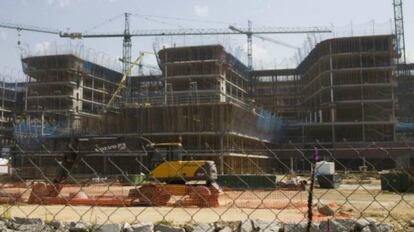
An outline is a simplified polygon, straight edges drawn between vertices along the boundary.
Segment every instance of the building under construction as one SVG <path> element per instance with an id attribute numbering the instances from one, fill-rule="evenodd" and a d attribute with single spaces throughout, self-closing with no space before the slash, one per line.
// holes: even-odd
<path id="1" fill-rule="evenodd" d="M 342 38 L 326 40 L 319 43 L 299 65 L 295 70 L 271 70 L 257 71 L 253 73 L 255 88 L 255 98 L 258 105 L 263 105 L 266 109 L 273 110 L 289 122 L 290 128 L 289 139 L 298 143 L 312 143 L 318 140 L 322 143 L 330 144 L 341 143 L 344 139 L 352 142 L 395 141 L 396 110 L 397 95 L 394 90 L 397 85 L 396 74 L 394 36 L 373 36 Z"/>
<path id="2" fill-rule="evenodd" d="M 97 134 L 95 128 L 99 128 L 99 122 L 100 116 L 104 111 L 106 104 L 112 96 L 121 78 L 122 74 L 97 64 L 82 59 L 74 55 L 70 54 L 68 55 L 39 56 L 27 57 L 22 60 L 24 71 L 28 77 L 27 87 L 27 91 L 25 99 L 26 104 L 25 112 L 26 116 L 24 121 L 20 122 L 17 129 L 20 134 L 25 134 L 37 136 L 50 135 L 85 134 Z"/>
<path id="3" fill-rule="evenodd" d="M 138 134 L 146 137 L 155 142 L 181 142 L 188 151 L 194 152 L 194 156 L 215 160 L 219 165 L 221 171 L 225 173 L 240 173 L 247 172 L 254 173 L 259 169 L 269 171 L 271 164 L 268 156 L 250 150 L 263 149 L 264 144 L 268 146 L 277 143 L 282 123 L 274 113 L 257 108 L 249 98 L 250 79 L 247 67 L 234 57 L 225 51 L 223 47 L 218 45 L 207 46 L 185 47 L 164 49 L 159 52 L 160 64 L 164 76 L 153 76 L 133 78 L 133 88 L 127 101 L 120 105 L 121 114 L 107 115 L 105 119 L 105 134 L 129 135 Z M 230 164 L 230 168 L 225 168 L 223 163 Z"/>
<path id="4" fill-rule="evenodd" d="M 411 103 L 407 98 L 402 109 L 397 98 L 406 98 L 413 83 L 408 76 L 403 87 L 397 88 L 398 77 L 394 35 L 383 35 L 329 39 L 319 42 L 295 69 L 257 70 L 250 72 L 245 65 L 219 45 L 168 48 L 160 50 L 158 56 L 162 75 L 134 76 L 129 79 L 127 89 L 111 110 L 104 110 L 117 87 L 122 75 L 118 72 L 84 60 L 72 55 L 63 55 L 23 58 L 23 63 L 30 80 L 27 84 L 26 111 L 30 126 L 35 121 L 41 127 L 39 134 L 48 135 L 105 135 L 122 136 L 137 135 L 144 136 L 155 142 L 181 142 L 194 156 L 215 160 L 221 173 L 257 173 L 260 169 L 270 173 L 275 166 L 272 155 L 265 152 L 267 148 L 281 149 L 291 142 L 301 148 L 317 143 L 330 148 L 343 147 L 345 142 L 365 146 L 373 142 L 383 143 L 387 146 L 398 146 L 398 120 L 412 119 Z M 338 158 L 349 159 L 350 151 L 338 153 Z M 278 153 L 282 160 L 292 155 L 282 151 Z M 103 161 L 96 161 L 96 166 L 101 166 Z M 402 154 L 410 151 L 398 151 Z M 69 141 L 62 138 L 62 143 Z"/>
<path id="5" fill-rule="evenodd" d="M 1 142 L 0 149 L 5 146 L 12 144 L 14 140 L 13 123 L 15 118 L 15 114 L 17 95 L 17 84 L 13 83 L 7 83 L 3 80 L 4 81 L 0 81 L 0 140 Z"/>
<path id="6" fill-rule="evenodd" d="M 15 128 L 15 124 L 18 123 L 20 117 L 24 111 L 24 106 L 25 82 L 9 82 L 4 79 L 0 81 L 0 150 L 3 148 L 7 148 L 7 151 L 15 142 L 16 137 Z"/>

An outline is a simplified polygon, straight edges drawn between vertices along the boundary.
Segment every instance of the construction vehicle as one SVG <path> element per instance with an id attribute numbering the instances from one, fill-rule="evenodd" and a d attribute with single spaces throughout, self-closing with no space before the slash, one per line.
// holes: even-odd
<path id="1" fill-rule="evenodd" d="M 184 196 L 185 204 L 211 207 L 218 206 L 218 199 L 221 192 L 220 188 L 215 182 L 217 178 L 217 169 L 214 161 L 200 160 L 192 160 L 190 156 L 186 155 L 181 143 L 163 143 L 155 144 L 143 137 L 100 137 L 86 137 L 72 138 L 67 147 L 69 149 L 63 155 L 59 170 L 52 183 L 37 183 L 32 186 L 32 191 L 28 203 L 37 204 L 47 204 L 94 205 L 98 204 L 102 205 L 141 205 L 162 206 L 167 205 L 173 196 Z M 59 196 L 61 191 L 64 186 L 63 182 L 70 178 L 74 179 L 71 174 L 76 167 L 85 157 L 98 155 L 100 154 L 104 156 L 121 155 L 137 156 L 142 157 L 144 161 L 143 165 L 147 175 L 144 183 L 130 190 L 128 196 L 124 199 L 117 198 L 117 204 L 107 198 L 94 198 L 96 199 L 85 198 L 86 194 L 75 193 L 68 198 Z M 80 196 L 85 199 L 77 199 Z"/>
<path id="2" fill-rule="evenodd" d="M 188 158 L 183 153 L 183 148 L 181 143 L 159 143 L 152 146 L 154 149 L 149 166 L 151 170 L 148 176 L 149 179 L 162 181 L 171 184 L 184 184 L 189 181 L 205 181 L 208 186 L 217 179 L 217 169 L 213 161 L 203 161 L 205 160 L 198 161 L 190 160 L 192 161 L 185 160 Z"/>
<path id="3" fill-rule="evenodd" d="M 187 160 L 192 157 L 185 155 L 181 143 L 161 143 L 152 145 L 152 150 L 150 153 L 150 160 L 149 165 L 150 171 L 147 177 L 147 183 L 137 189 L 132 189 L 129 196 L 137 196 L 140 203 L 147 205 L 166 205 L 173 195 L 189 196 L 188 203 L 200 206 L 218 206 L 218 198 L 221 191 L 219 187 L 215 182 L 217 179 L 217 169 L 214 161 L 200 160 Z"/>

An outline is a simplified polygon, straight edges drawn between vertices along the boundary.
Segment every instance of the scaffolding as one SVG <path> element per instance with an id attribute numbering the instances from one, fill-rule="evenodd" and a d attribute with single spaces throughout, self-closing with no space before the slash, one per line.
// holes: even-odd
<path id="1" fill-rule="evenodd" d="M 26 110 L 29 119 L 16 125 L 35 129 L 37 135 L 52 135 L 57 143 L 52 146 L 63 146 L 71 139 L 61 139 L 57 137 L 65 135 L 144 136 L 155 142 L 179 142 L 196 157 L 215 161 L 221 173 L 254 173 L 259 169 L 271 172 L 273 159 L 266 154 L 265 148 L 289 148 L 293 145 L 305 149 L 311 149 L 315 142 L 328 148 L 345 146 L 346 143 L 361 144 L 382 143 L 391 146 L 396 145 L 396 129 L 398 120 L 412 120 L 411 78 L 400 78 L 396 68 L 395 37 L 391 35 L 378 35 L 328 39 L 318 43 L 295 69 L 257 70 L 250 73 L 247 67 L 219 45 L 164 48 L 158 52 L 161 74 L 130 76 L 128 83 L 129 93 L 119 98 L 113 110 L 103 112 L 103 106 L 111 97 L 121 77 L 121 73 L 81 58 L 73 54 L 25 57 L 22 61 L 29 78 L 27 85 Z M 291 153 L 285 151 L 279 154 L 284 161 L 293 163 Z M 93 165 L 100 166 L 104 160 L 97 160 Z M 255 164 L 247 164 L 246 159 L 252 160 Z M 349 151 L 341 157 L 351 157 Z M 403 86 L 396 86 L 400 79 Z M 36 123 L 34 127 L 25 125 Z"/>
<path id="2" fill-rule="evenodd" d="M 131 98 L 119 105 L 120 113 L 105 115 L 105 134 L 113 134 L 122 136 L 136 134 L 144 136 L 155 142 L 181 142 L 186 149 L 197 151 L 196 157 L 202 157 L 217 161 L 221 173 L 228 173 L 230 169 L 222 166 L 225 160 L 240 167 L 239 172 L 255 172 L 252 168 L 243 167 L 243 160 L 254 155 L 253 159 L 265 169 L 270 170 L 269 162 L 263 161 L 270 158 L 262 154 L 240 153 L 244 149 L 249 150 L 262 148 L 263 143 L 270 145 L 276 143 L 278 136 L 283 130 L 282 122 L 276 115 L 255 106 L 249 96 L 250 78 L 247 67 L 229 53 L 220 45 L 210 45 L 206 46 L 199 46 L 168 48 L 159 51 L 160 64 L 163 71 L 163 76 L 132 77 Z"/>
<path id="3" fill-rule="evenodd" d="M 340 38 L 325 40 L 317 44 L 313 50 L 303 60 L 296 69 L 280 70 L 269 70 L 253 72 L 255 90 L 254 95 L 257 102 L 268 109 L 278 113 L 289 121 L 294 122 L 289 125 L 290 131 L 288 139 L 295 142 L 308 143 L 313 143 L 316 139 L 324 143 L 334 144 L 344 140 L 356 142 L 383 141 L 395 141 L 396 109 L 397 98 L 395 92 L 396 83 L 395 60 L 395 39 L 393 35 L 384 35 L 382 36 L 367 36 Z"/>
<path id="4" fill-rule="evenodd" d="M 99 127 L 100 117 L 107 103 L 111 98 L 117 87 L 121 78 L 122 74 L 116 71 L 89 61 L 82 59 L 74 54 L 54 54 L 56 55 L 38 56 L 30 56 L 22 59 L 25 74 L 28 76 L 25 101 L 26 101 L 26 106 L 25 110 L 27 117 L 17 125 L 20 134 L 26 134 L 36 136 L 34 137 L 55 134 L 72 134 L 99 133 Z"/>
<path id="5" fill-rule="evenodd" d="M 13 124 L 15 120 L 16 105 L 17 95 L 17 83 L 13 83 L 7 82 L 3 77 L 0 81 L 0 150 L 4 146 L 12 145 L 14 142 L 14 136 L 13 132 L 14 128 Z"/>

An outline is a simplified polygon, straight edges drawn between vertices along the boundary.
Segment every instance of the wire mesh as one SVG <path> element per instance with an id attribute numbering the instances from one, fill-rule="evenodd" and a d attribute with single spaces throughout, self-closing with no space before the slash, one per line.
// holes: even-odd
<path id="1" fill-rule="evenodd" d="M 271 148 L 264 145 L 262 149 L 253 150 L 210 151 L 208 156 L 196 156 L 200 151 L 182 150 L 181 157 L 176 151 L 159 149 L 152 150 L 148 145 L 140 144 L 133 147 L 120 143 L 110 146 L 88 142 L 89 149 L 69 146 L 59 150 L 52 150 L 44 144 L 35 149 L 30 150 L 18 145 L 7 154 L 8 162 L 3 164 L 0 190 L 1 218 L 8 222 L 4 228 L 22 225 L 21 218 L 39 218 L 47 225 L 58 220 L 69 231 L 82 223 L 89 231 L 98 231 L 111 225 L 120 229 L 115 231 L 128 231 L 129 225 L 150 225 L 151 230 L 166 228 L 195 228 L 206 231 L 217 231 L 226 227 L 232 231 L 318 231 L 410 231 L 414 215 L 413 170 L 409 165 L 413 148 L 409 142 L 397 147 L 388 147 L 373 143 L 366 146 L 357 146 L 344 140 L 342 148 L 329 148 L 317 141 L 310 147 L 304 147 L 299 144 L 292 144 L 284 148 Z M 214 161 L 214 165 L 206 165 L 206 161 Z M 395 151 L 408 156 L 396 156 Z M 236 158 L 231 154 L 240 154 Z M 332 164 L 336 167 L 334 172 Z"/>

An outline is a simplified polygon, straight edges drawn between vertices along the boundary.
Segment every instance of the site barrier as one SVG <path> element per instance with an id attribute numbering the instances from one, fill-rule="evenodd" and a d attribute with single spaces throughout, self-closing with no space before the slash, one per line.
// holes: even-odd
<path id="1" fill-rule="evenodd" d="M 414 215 L 414 173 L 412 167 L 413 157 L 413 146 L 408 142 L 398 146 L 384 146 L 375 143 L 363 146 L 345 142 L 334 148 L 316 142 L 311 146 L 300 146 L 294 143 L 279 149 L 263 145 L 262 149 L 231 150 L 204 152 L 205 156 L 196 155 L 199 151 L 183 150 L 181 162 L 175 150 L 169 150 L 165 153 L 160 149 L 151 150 L 145 147 L 138 150 L 119 149 L 115 151 L 110 148 L 79 151 L 70 147 L 66 150 L 53 151 L 44 146 L 39 150 L 26 150 L 18 145 L 8 158 L 11 172 L 0 176 L 0 228 L 4 231 L 26 231 L 30 227 L 42 231 L 286 231 L 412 231 Z M 163 165 L 165 169 L 158 174 L 155 170 Z M 160 159 L 156 161 L 152 158 L 158 155 Z"/>

